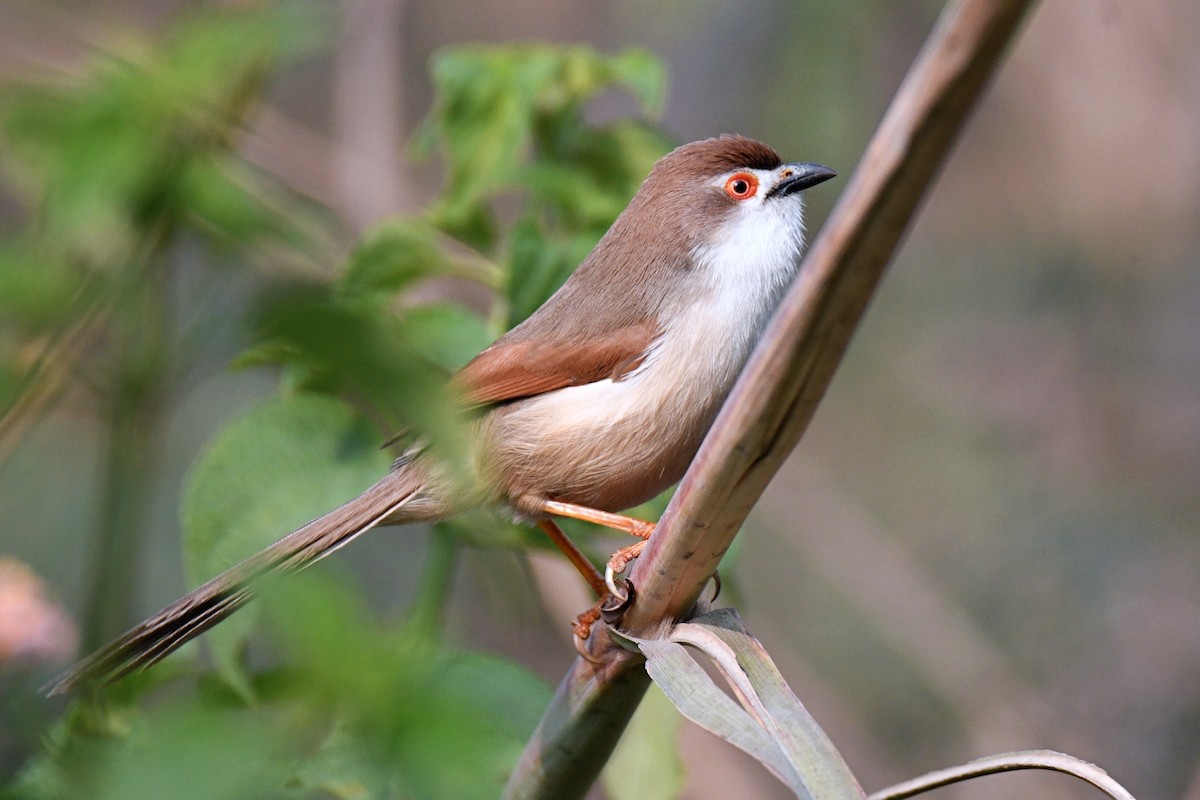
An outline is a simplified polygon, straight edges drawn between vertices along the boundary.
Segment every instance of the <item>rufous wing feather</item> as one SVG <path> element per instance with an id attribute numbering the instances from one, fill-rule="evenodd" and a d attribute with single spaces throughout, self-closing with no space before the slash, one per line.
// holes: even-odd
<path id="1" fill-rule="evenodd" d="M 452 382 L 469 405 L 490 405 L 527 397 L 571 386 L 581 385 L 607 379 L 619 380 L 639 366 L 659 334 L 658 326 L 649 320 L 585 339 L 548 341 L 536 337 L 513 341 L 503 337 L 474 358 L 455 377 Z"/>

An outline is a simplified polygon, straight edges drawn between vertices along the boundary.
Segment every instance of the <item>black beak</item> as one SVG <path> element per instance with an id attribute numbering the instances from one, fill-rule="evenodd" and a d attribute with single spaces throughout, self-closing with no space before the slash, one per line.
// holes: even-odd
<path id="1" fill-rule="evenodd" d="M 828 167 L 819 164 L 802 162 L 787 164 L 782 174 L 784 178 L 768 192 L 767 198 L 778 196 L 786 196 L 809 188 L 835 177 L 837 173 Z"/>

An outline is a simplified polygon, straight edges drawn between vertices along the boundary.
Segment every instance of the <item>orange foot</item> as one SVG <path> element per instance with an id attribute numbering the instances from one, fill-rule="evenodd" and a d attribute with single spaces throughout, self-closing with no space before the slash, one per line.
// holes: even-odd
<path id="1" fill-rule="evenodd" d="M 592 627 L 601 618 L 601 607 L 605 598 L 603 598 L 586 611 L 577 616 L 573 625 L 573 644 L 580 657 L 593 664 L 602 663 L 590 653 L 585 644 L 590 637 Z"/>
<path id="2" fill-rule="evenodd" d="M 646 541 L 640 541 L 618 550 L 610 558 L 605 569 L 605 583 L 609 592 L 614 596 L 619 597 L 627 593 L 616 583 L 616 575 L 624 572 L 630 562 L 639 556 L 646 545 Z"/>

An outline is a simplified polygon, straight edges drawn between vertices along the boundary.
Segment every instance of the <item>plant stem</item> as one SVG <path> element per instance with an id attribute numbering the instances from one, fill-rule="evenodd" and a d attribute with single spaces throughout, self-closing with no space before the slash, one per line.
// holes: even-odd
<path id="1" fill-rule="evenodd" d="M 114 383 L 109 387 L 106 436 L 101 469 L 101 495 L 94 539 L 93 563 L 82 636 L 84 650 L 96 649 L 125 628 L 133 615 L 148 495 L 156 464 L 163 419 L 162 404 L 170 363 L 165 341 L 166 267 L 164 251 L 174 226 L 164 215 L 148 226 L 142 258 L 128 267 L 126 278 L 117 285 L 113 323 L 116 352 L 112 372 Z"/>
<path id="2" fill-rule="evenodd" d="M 409 614 L 410 624 L 413 629 L 432 639 L 439 638 L 444 627 L 444 619 L 459 549 L 459 540 L 450 532 L 436 526 L 430 536 L 429 550 L 417 595 Z"/>
<path id="3" fill-rule="evenodd" d="M 620 649 L 601 668 L 577 658 L 564 678 L 511 776 L 503 796 L 504 800 L 573 800 L 584 797 L 611 754 L 650 683 L 641 657 Z"/>

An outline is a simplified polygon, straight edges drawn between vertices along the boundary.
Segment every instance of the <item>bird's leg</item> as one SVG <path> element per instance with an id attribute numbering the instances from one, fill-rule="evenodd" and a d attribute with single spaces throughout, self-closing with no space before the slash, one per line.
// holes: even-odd
<path id="1" fill-rule="evenodd" d="M 639 520 L 621 515 L 574 504 L 548 500 L 543 500 L 540 510 L 549 514 L 579 519 L 624 532 L 642 539 L 648 539 L 655 529 L 655 523 Z"/>
<path id="2" fill-rule="evenodd" d="M 572 626 L 573 638 L 576 651 L 587 660 L 595 663 L 595 659 L 588 652 L 583 642 L 590 637 L 591 627 L 601 618 L 601 607 L 607 596 L 609 591 L 604 578 L 599 572 L 553 520 L 543 520 L 537 523 L 539 528 L 546 533 L 573 565 L 597 595 L 598 599 L 592 607 L 577 616 Z"/>
<path id="3" fill-rule="evenodd" d="M 577 617 L 573 627 L 576 650 L 588 660 L 593 660 L 581 643 L 590 637 L 591 628 L 600 617 L 601 608 L 610 596 L 622 604 L 628 600 L 629 594 L 616 584 L 615 575 L 625 569 L 629 561 L 636 558 L 655 529 L 655 523 L 640 520 L 575 504 L 543 499 L 538 505 L 537 511 L 553 515 L 578 519 L 627 533 L 644 540 L 616 551 L 608 563 L 604 577 L 600 575 L 554 523 L 548 520 L 538 524 L 568 557 L 601 598 L 597 604 Z"/>
<path id="4" fill-rule="evenodd" d="M 587 558 L 569 539 L 557 524 L 552 520 L 543 520 L 537 523 L 539 528 L 549 536 L 552 541 L 568 559 L 602 601 L 608 590 L 604 578 Z"/>
<path id="5" fill-rule="evenodd" d="M 553 515 L 569 517 L 591 522 L 627 533 L 643 540 L 615 552 L 607 564 L 604 581 L 609 593 L 618 597 L 624 594 L 615 582 L 615 575 L 623 571 L 631 560 L 639 555 L 655 528 L 655 523 L 644 521 L 613 513 L 574 504 L 548 500 L 543 500 L 540 510 Z"/>

